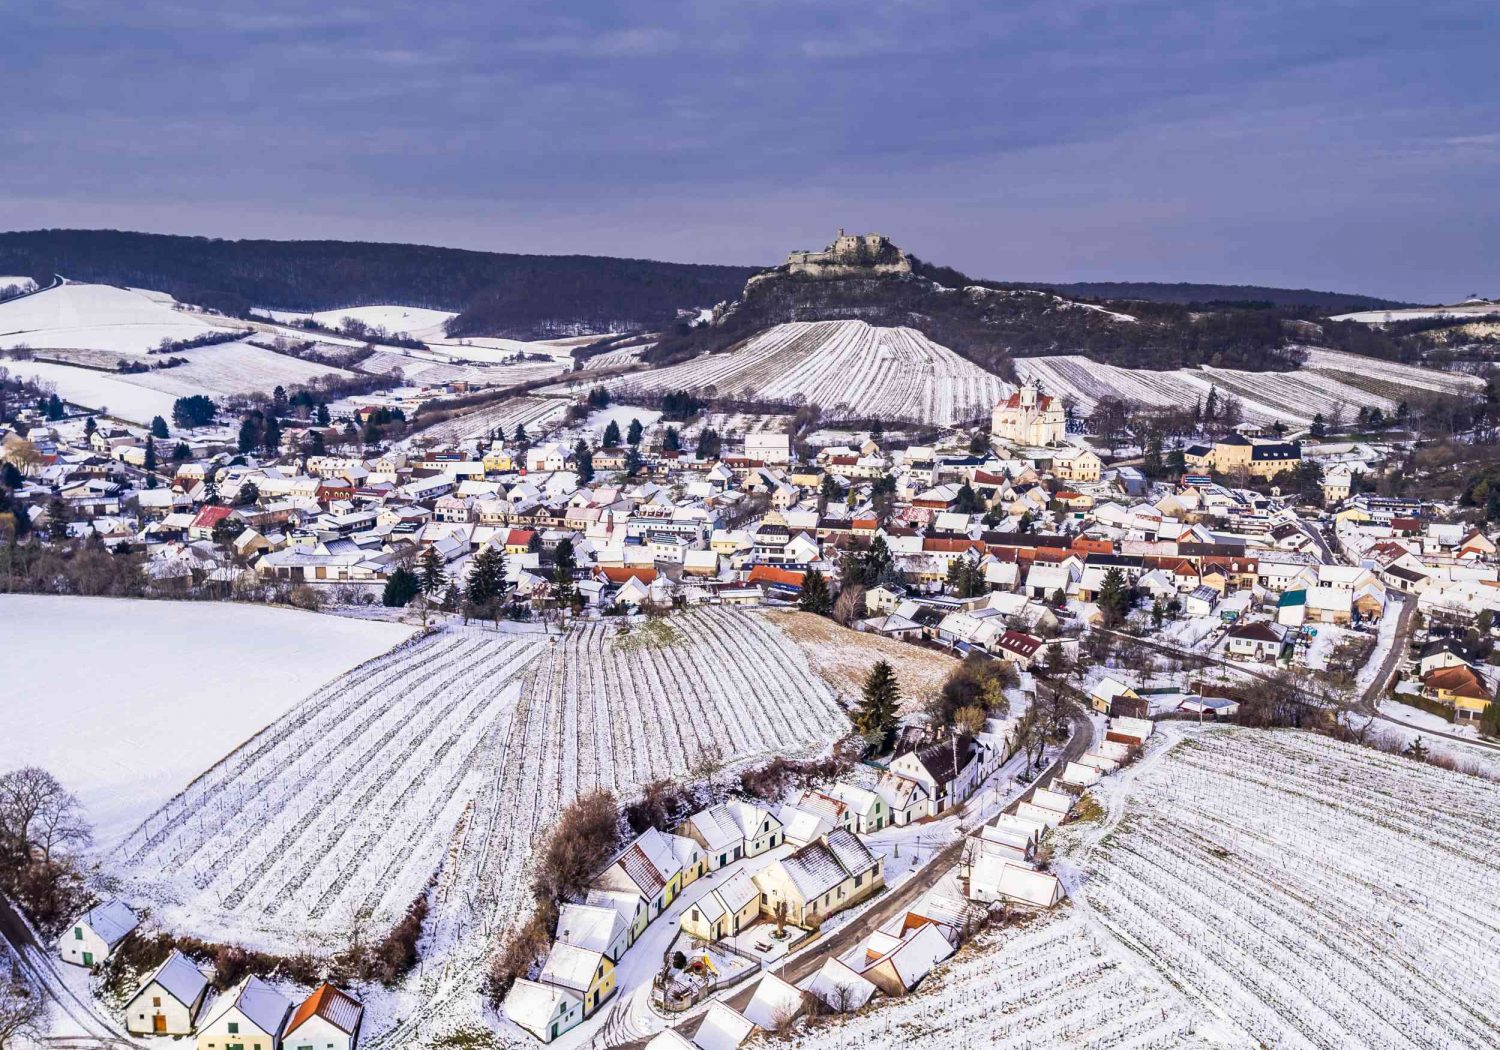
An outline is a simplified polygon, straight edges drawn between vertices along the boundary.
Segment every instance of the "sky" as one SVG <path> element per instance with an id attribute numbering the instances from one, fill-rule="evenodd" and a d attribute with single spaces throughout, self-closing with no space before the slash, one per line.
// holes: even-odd
<path id="1" fill-rule="evenodd" d="M 757 0 L 739 3 L 336 0 L 0 0 L 0 229 L 107 227 L 217 236 L 391 240 L 500 251 L 599 254 L 755 265 L 777 263 L 789 249 L 822 247 L 838 228 L 883 232 L 923 258 L 997 280 L 1174 280 L 1324 288 L 1430 303 L 1500 292 L 1500 7 L 1491 0 L 1173 0 L 1062 0 L 1001 2 Z"/>

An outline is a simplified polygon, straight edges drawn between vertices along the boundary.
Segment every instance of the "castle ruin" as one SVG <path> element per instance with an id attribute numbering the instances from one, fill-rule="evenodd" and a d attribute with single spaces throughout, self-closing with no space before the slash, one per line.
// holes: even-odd
<path id="1" fill-rule="evenodd" d="M 840 227 L 834 242 L 822 251 L 794 251 L 789 254 L 785 266 L 790 273 L 817 276 L 842 276 L 858 274 L 887 274 L 908 273 L 912 271 L 911 258 L 882 233 L 850 234 Z"/>

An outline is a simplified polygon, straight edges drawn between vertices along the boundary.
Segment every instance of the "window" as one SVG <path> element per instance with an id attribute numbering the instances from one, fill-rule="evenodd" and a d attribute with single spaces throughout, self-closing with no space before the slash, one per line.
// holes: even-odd
<path id="1" fill-rule="evenodd" d="M 75 940 L 83 940 L 83 933 L 81 927 L 75 927 L 73 932 Z"/>
<path id="2" fill-rule="evenodd" d="M 857 888 L 862 885 L 862 874 L 857 874 L 854 879 L 854 886 Z"/>
<path id="3" fill-rule="evenodd" d="M 152 1002 L 152 1007 L 159 1008 L 161 1005 L 161 997 L 153 997 Z"/>
<path id="4" fill-rule="evenodd" d="M 228 1022 L 228 1034 L 234 1035 L 239 1033 L 239 1026 L 237 1022 Z"/>

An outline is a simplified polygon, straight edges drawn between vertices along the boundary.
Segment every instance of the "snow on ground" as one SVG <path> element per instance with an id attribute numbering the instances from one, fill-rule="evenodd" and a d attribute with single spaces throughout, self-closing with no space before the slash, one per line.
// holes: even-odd
<path id="1" fill-rule="evenodd" d="M 577 426 L 569 429 L 582 431 L 592 435 L 596 442 L 600 441 L 610 422 L 615 422 L 619 429 L 622 443 L 626 437 L 632 419 L 638 419 L 648 433 L 662 417 L 662 411 L 626 404 L 612 404 L 607 408 L 593 412 Z M 681 430 L 683 424 L 677 424 Z"/>
<path id="2" fill-rule="evenodd" d="M 152 389 L 131 381 L 133 376 L 47 362 L 4 360 L 3 365 L 11 374 L 51 388 L 64 400 L 93 410 L 101 415 L 109 415 L 128 421 L 146 424 L 157 414 L 170 419 L 176 395 Z"/>
<path id="3" fill-rule="evenodd" d="M 1238 1045 L 1302 1047 L 1491 1047 L 1500 1039 L 1500 1016 L 1490 1007 L 1500 987 L 1492 967 L 1472 964 L 1500 952 L 1500 903 L 1493 892 L 1500 870 L 1493 847 L 1500 825 L 1500 784 L 1301 732 L 1173 727 L 1142 762 L 1103 782 L 1111 818 L 1063 860 L 1079 910 L 1213 1014 Z"/>
<path id="4" fill-rule="evenodd" d="M 1336 321 L 1350 321 L 1369 324 L 1385 324 L 1399 321 L 1441 319 L 1452 319 L 1456 321 L 1472 320 L 1476 318 L 1500 315 L 1500 302 L 1476 301 L 1450 306 L 1363 311 L 1335 316 L 1329 319 Z"/>
<path id="5" fill-rule="evenodd" d="M 15 595 L 0 595 L 0 664 L 7 668 L 3 705 L 11 705 L 7 732 L 0 735 L 0 770 L 34 763 L 48 769 L 81 798 L 100 844 L 107 846 L 201 772 L 320 685 L 399 642 L 411 628 L 252 605 Z"/>
<path id="6" fill-rule="evenodd" d="M 1383 665 L 1385 658 L 1396 641 L 1401 609 L 1396 603 L 1392 602 L 1387 608 L 1379 623 L 1375 649 L 1370 654 L 1356 676 L 1355 693 L 1360 696 L 1373 684 Z"/>
<path id="7" fill-rule="evenodd" d="M 911 328 L 872 326 L 858 319 L 820 322 L 796 322 L 772 326 L 728 353 L 705 355 L 673 366 L 632 373 L 604 382 L 624 400 L 633 392 L 660 393 L 680 389 L 701 391 L 712 385 L 720 397 L 749 397 L 788 403 L 800 396 L 829 410 L 834 416 L 873 415 L 948 425 L 989 415 L 994 403 L 1011 389 L 1009 384 Z M 588 378 L 573 386 L 582 389 Z"/>
<path id="8" fill-rule="evenodd" d="M 163 339 L 178 340 L 197 337 L 214 330 L 233 330 L 233 322 L 212 323 L 200 315 L 178 310 L 150 295 L 108 285 L 70 283 L 29 296 L 0 303 L 0 349 L 19 347 L 96 349 L 137 356 L 158 345 Z"/>
<path id="9" fill-rule="evenodd" d="M 937 693 L 958 661 L 950 654 L 869 633 L 856 632 L 842 627 L 827 618 L 799 612 L 769 614 L 802 646 L 811 664 L 833 687 L 836 693 L 852 701 L 859 696 L 865 679 L 871 669 L 881 659 L 888 661 L 895 671 L 902 695 L 904 710 L 917 711 L 926 699 Z"/>
<path id="10" fill-rule="evenodd" d="M 1412 388 L 1450 394 L 1470 393 L 1482 384 L 1474 377 L 1316 348 L 1303 348 L 1308 356 L 1302 367 L 1288 372 L 1257 372 L 1207 367 L 1157 371 L 1125 368 L 1096 362 L 1080 355 L 1051 355 L 1016 359 L 1016 369 L 1023 379 L 1038 379 L 1048 391 L 1062 396 L 1080 414 L 1089 415 L 1100 398 L 1111 396 L 1149 406 L 1180 407 L 1204 400 L 1214 387 L 1221 398 L 1230 395 L 1240 399 L 1247 422 L 1269 422 L 1279 419 L 1295 423 L 1310 423 L 1316 413 L 1332 416 L 1337 410 L 1348 416 L 1359 407 L 1373 406 L 1389 412 Z"/>
<path id="11" fill-rule="evenodd" d="M 17 288 L 23 291 L 30 291 L 36 287 L 36 281 L 30 277 L 7 275 L 0 275 L 0 289 Z"/>
<path id="12" fill-rule="evenodd" d="M 403 333 L 418 340 L 445 338 L 444 325 L 457 315 L 449 311 L 393 305 L 372 305 L 317 312 L 311 315 L 317 323 L 326 327 L 337 329 L 350 320 L 358 321 L 372 328 L 383 328 L 388 333 L 394 335 Z M 289 320 L 285 316 L 277 320 Z"/>
<path id="13" fill-rule="evenodd" d="M 423 441 L 448 442 L 487 437 L 496 427 L 503 428 L 507 438 L 513 437 L 517 424 L 524 425 L 529 439 L 535 444 L 560 423 L 570 403 L 561 399 L 530 396 L 518 396 L 487 404 L 468 412 L 418 430 L 417 435 Z M 416 422 L 421 423 L 420 414 Z"/>

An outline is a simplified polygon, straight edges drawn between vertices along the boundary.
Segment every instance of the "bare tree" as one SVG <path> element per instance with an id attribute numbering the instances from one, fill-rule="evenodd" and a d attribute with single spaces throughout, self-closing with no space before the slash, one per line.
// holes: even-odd
<path id="1" fill-rule="evenodd" d="M 46 770 L 32 766 L 0 775 L 0 849 L 18 862 L 38 859 L 49 865 L 57 853 L 75 850 L 88 845 L 91 836 L 77 800 Z"/>
<path id="2" fill-rule="evenodd" d="M 25 1045 L 34 1045 L 41 1036 L 40 1022 L 44 1011 L 41 997 L 25 979 L 12 961 L 6 959 L 0 966 L 0 1050 Z"/>

